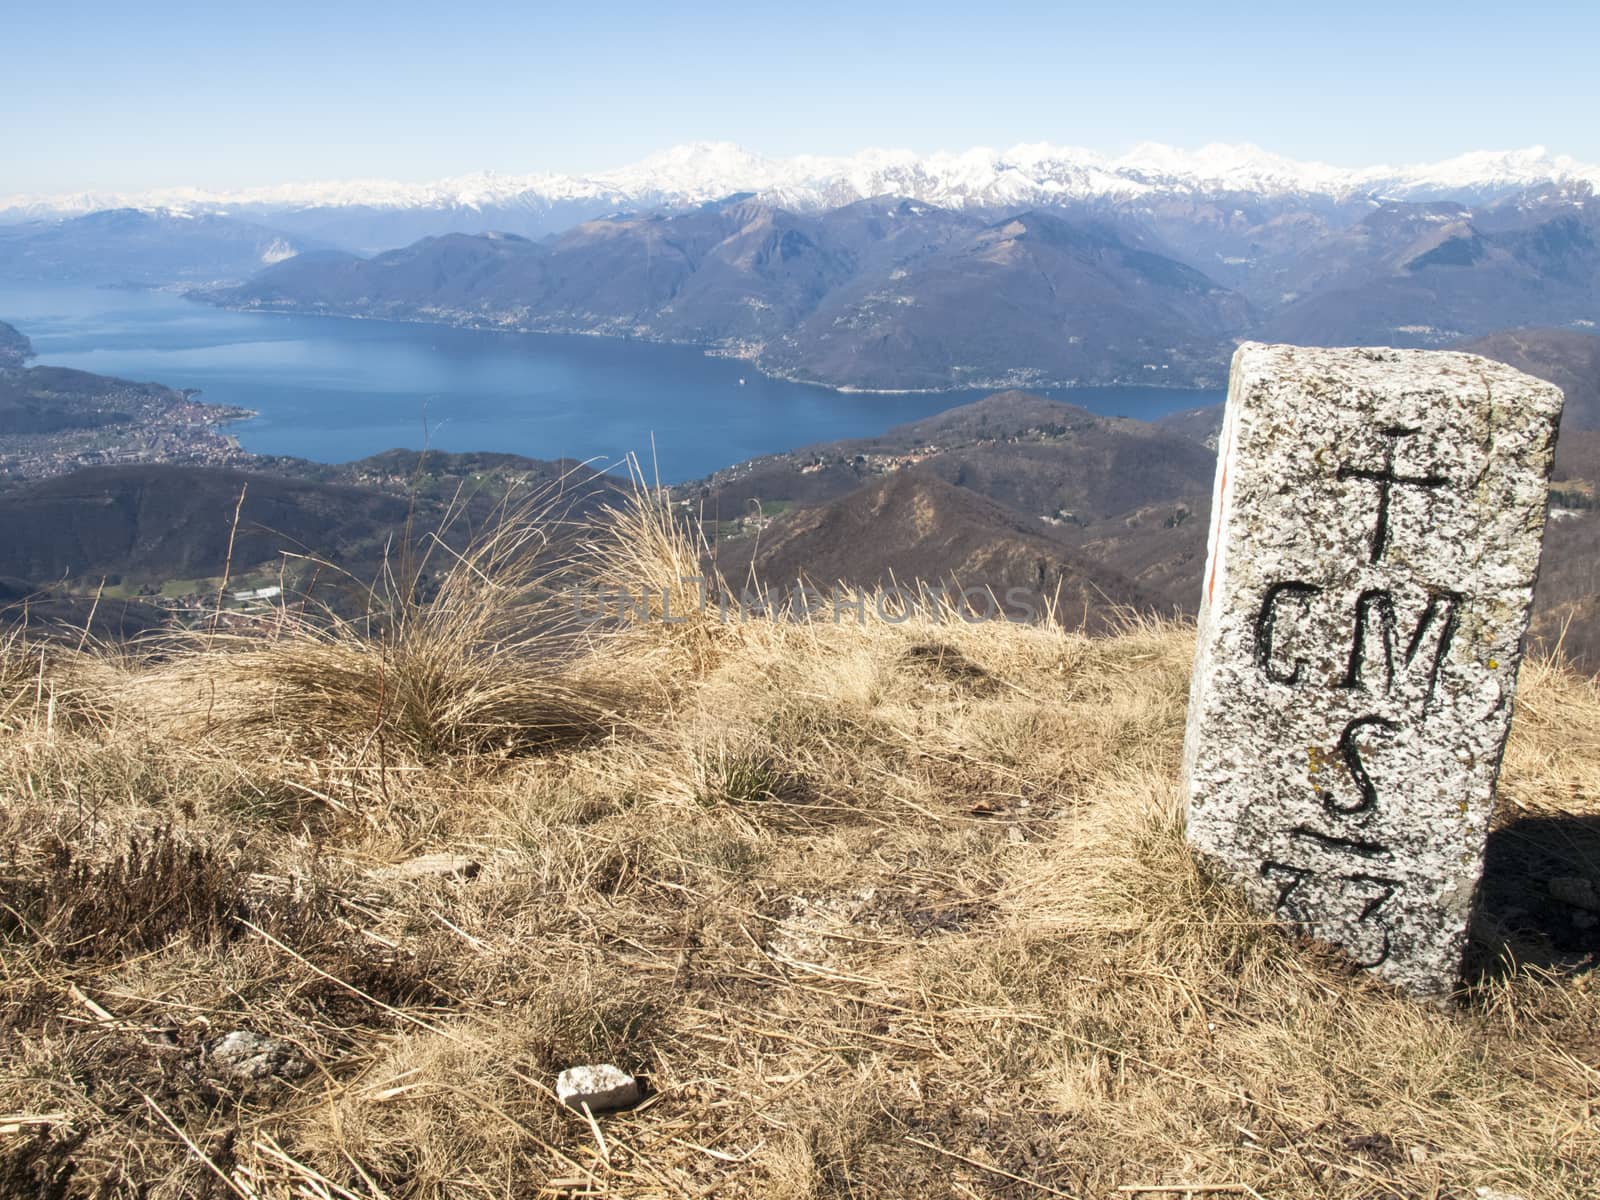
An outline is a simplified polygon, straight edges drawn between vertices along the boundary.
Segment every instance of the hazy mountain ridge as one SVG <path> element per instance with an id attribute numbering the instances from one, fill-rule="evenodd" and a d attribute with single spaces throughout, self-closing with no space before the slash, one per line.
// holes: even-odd
<path id="1" fill-rule="evenodd" d="M 706 345 L 749 359 L 773 374 L 836 386 L 895 389 L 1156 381 L 1181 386 L 1214 384 L 1224 372 L 1229 333 L 1247 321 L 1248 304 L 1191 267 L 1163 254 L 1154 239 L 1110 224 L 1032 211 L 996 222 L 908 201 L 870 201 L 810 216 L 740 198 L 675 214 L 648 214 L 588 222 L 545 244 L 505 235 L 449 235 L 363 260 L 351 256 L 309 255 L 269 268 L 243 286 L 205 293 L 226 306 L 432 321 L 535 331 L 597 333 Z"/>
<path id="2" fill-rule="evenodd" d="M 222 215 L 119 209 L 96 212 L 62 221 L 39 221 L 0 227 L 0 278 L 40 281 L 151 284 L 242 279 L 266 267 L 320 247 L 316 241 L 245 220 Z"/>
<path id="3" fill-rule="evenodd" d="M 12 326 L 0 321 L 0 368 L 20 366 L 34 355 L 34 350 L 30 339 Z"/>
<path id="4" fill-rule="evenodd" d="M 1459 349 L 1492 358 L 1562 387 L 1566 397 L 1562 426 L 1562 448 L 1576 431 L 1600 431 L 1600 335 L 1569 330 L 1520 329 L 1500 332 L 1460 345 Z"/>
<path id="5" fill-rule="evenodd" d="M 953 208 L 1025 207 L 1071 200 L 1126 199 L 1240 192 L 1347 200 L 1354 197 L 1483 199 L 1547 183 L 1600 182 L 1600 168 L 1536 147 L 1505 152 L 1477 151 L 1432 164 L 1343 168 L 1287 158 L 1248 144 L 1212 144 L 1193 151 L 1148 142 L 1119 157 L 1042 143 L 924 155 L 902 150 L 867 150 L 851 156 L 765 157 L 728 143 L 701 143 L 673 147 L 629 166 L 587 175 L 479 173 L 419 184 L 375 180 L 290 184 L 229 190 L 177 187 L 130 193 L 0 196 L 0 219 L 72 214 L 124 207 L 249 214 L 292 211 L 313 220 L 339 210 L 391 213 L 417 209 L 457 213 L 554 214 L 589 205 L 588 217 L 620 208 L 700 203 L 736 193 L 754 193 L 789 209 L 825 209 L 881 195 L 894 195 Z"/>
<path id="6" fill-rule="evenodd" d="M 864 275 L 824 298 L 815 310 L 756 359 L 764 369 L 830 384 L 866 388 L 932 388 L 1148 381 L 1207 387 L 1224 377 L 1229 334 L 1248 322 L 1249 304 L 1199 271 L 1135 240 L 1111 224 L 1064 219 L 1055 213 L 1028 211 L 953 240 L 939 253 L 917 257 L 885 275 Z"/>
<path id="7" fill-rule="evenodd" d="M 1326 235 L 1304 253 L 1286 279 L 1288 303 L 1264 322 L 1262 339 L 1317 345 L 1354 344 L 1437 346 L 1508 327 L 1575 325 L 1591 329 L 1600 313 L 1600 200 L 1588 192 L 1576 197 L 1530 197 L 1504 211 L 1494 206 L 1480 214 L 1457 205 L 1383 206 L 1352 227 Z"/>
<path id="8" fill-rule="evenodd" d="M 186 210 L 105 212 L 66 221 L 0 227 L 0 277 L 202 284 L 227 305 L 532 331 L 608 335 L 691 344 L 750 360 L 770 374 L 837 387 L 887 390 L 1107 384 L 1218 385 L 1231 346 L 1243 337 L 1304 343 L 1438 346 L 1516 326 L 1590 327 L 1600 316 L 1600 170 L 1541 153 L 1474 155 L 1425 169 L 1347 171 L 1274 157 L 1251 147 L 1210 147 L 1194 154 L 1149 146 L 1116 161 L 1040 146 L 926 158 L 875 153 L 848 160 L 764 160 L 729 146 L 695 145 L 595 179 L 473 180 L 423 191 L 339 185 L 300 207 L 287 206 L 293 189 L 254 198 L 277 209 L 192 205 Z M 428 236 L 364 257 L 374 240 L 422 231 Z M 378 213 L 382 230 L 350 225 Z"/>
<path id="9" fill-rule="evenodd" d="M 773 375 L 845 388 L 892 390 L 1147 383 L 1188 387 L 1218 385 L 1233 344 L 1244 337 L 1301 343 L 1440 346 L 1514 326 L 1592 327 L 1600 312 L 1600 201 L 1587 181 L 1522 191 L 1475 208 L 1457 200 L 1328 202 L 1187 196 L 1143 210 L 1072 202 L 1001 213 L 885 197 L 818 212 L 786 208 L 746 194 L 692 207 L 599 218 L 539 242 L 507 234 L 447 234 L 373 257 L 309 254 L 267 269 L 243 285 L 211 294 L 223 304 L 547 332 L 603 334 L 700 345 L 750 360 Z"/>

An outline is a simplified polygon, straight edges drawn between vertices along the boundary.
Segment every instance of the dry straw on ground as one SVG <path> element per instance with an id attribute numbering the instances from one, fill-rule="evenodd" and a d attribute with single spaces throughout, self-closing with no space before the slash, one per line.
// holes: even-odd
<path id="1" fill-rule="evenodd" d="M 1526 668 L 1472 989 L 1446 1012 L 1410 1003 L 1263 923 L 1196 868 L 1180 837 L 1176 784 L 1191 635 L 1148 623 L 1099 641 L 1044 628 L 961 622 L 616 622 L 579 638 L 538 607 L 561 603 L 525 555 L 458 563 L 442 598 L 364 630 L 284 619 L 260 640 L 201 637 L 138 661 L 11 641 L 0 650 L 0 1196 L 466 1197 L 912 1197 L 1161 1196 L 1563 1198 L 1600 1195 L 1600 992 L 1580 966 L 1593 923 L 1545 895 L 1547 876 L 1593 877 L 1600 808 L 1600 694 L 1551 663 Z M 679 587 L 698 557 L 649 502 L 566 560 L 592 578 Z M 559 1069 L 611 1060 L 646 1082 L 640 1107 L 590 1123 L 553 1099 Z M 258 1079 L 231 1073 L 217 1041 L 240 1030 L 280 1040 Z M 469 857 L 480 870 L 410 877 L 381 868 L 440 851 Z"/>

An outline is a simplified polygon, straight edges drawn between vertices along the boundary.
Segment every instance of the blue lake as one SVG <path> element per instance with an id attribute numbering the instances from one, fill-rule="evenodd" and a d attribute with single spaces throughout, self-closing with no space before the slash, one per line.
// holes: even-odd
<path id="1" fill-rule="evenodd" d="M 208 401 L 251 409 L 260 415 L 230 428 L 248 451 L 343 462 L 397 447 L 500 451 L 535 457 L 617 460 L 634 451 L 649 465 L 652 445 L 663 481 L 693 479 L 735 462 L 820 441 L 871 435 L 979 398 L 984 392 L 889 395 L 853 394 L 769 379 L 744 362 L 709 357 L 693 348 L 585 337 L 490 332 L 388 322 L 229 312 L 161 292 L 0 284 L 0 318 L 32 338 L 40 363 L 199 390 Z M 1222 401 L 1223 393 L 1152 388 L 1047 389 L 1044 394 L 1108 415 L 1150 419 L 1178 409 Z"/>

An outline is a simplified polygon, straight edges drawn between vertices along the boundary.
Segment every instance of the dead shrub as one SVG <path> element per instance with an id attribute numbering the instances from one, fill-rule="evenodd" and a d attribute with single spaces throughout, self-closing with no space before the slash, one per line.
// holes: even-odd
<path id="1" fill-rule="evenodd" d="M 243 871 L 213 849 L 184 842 L 164 826 L 146 834 L 132 833 L 122 849 L 108 857 L 91 858 L 63 840 L 52 839 L 39 862 L 24 866 L 21 850 L 14 845 L 8 855 L 11 878 L 6 881 L 7 903 L 0 910 L 0 938 L 29 943 L 35 952 L 68 963 L 157 949 L 180 937 L 197 947 L 231 938 L 249 913 Z"/>

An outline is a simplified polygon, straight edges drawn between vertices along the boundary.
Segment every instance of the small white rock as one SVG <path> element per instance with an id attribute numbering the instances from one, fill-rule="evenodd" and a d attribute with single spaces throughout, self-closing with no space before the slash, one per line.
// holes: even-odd
<path id="1" fill-rule="evenodd" d="M 292 1042 L 249 1031 L 240 1030 L 228 1033 L 211 1041 L 206 1047 L 213 1071 L 243 1080 L 260 1081 L 275 1077 L 293 1080 L 312 1072 L 313 1066 Z"/>
<path id="2" fill-rule="evenodd" d="M 565 1105 L 579 1111 L 586 1105 L 592 1113 L 625 1108 L 637 1103 L 640 1097 L 639 1085 L 635 1078 L 611 1064 L 577 1066 L 565 1070 L 559 1075 L 556 1086 L 557 1097 Z"/>

